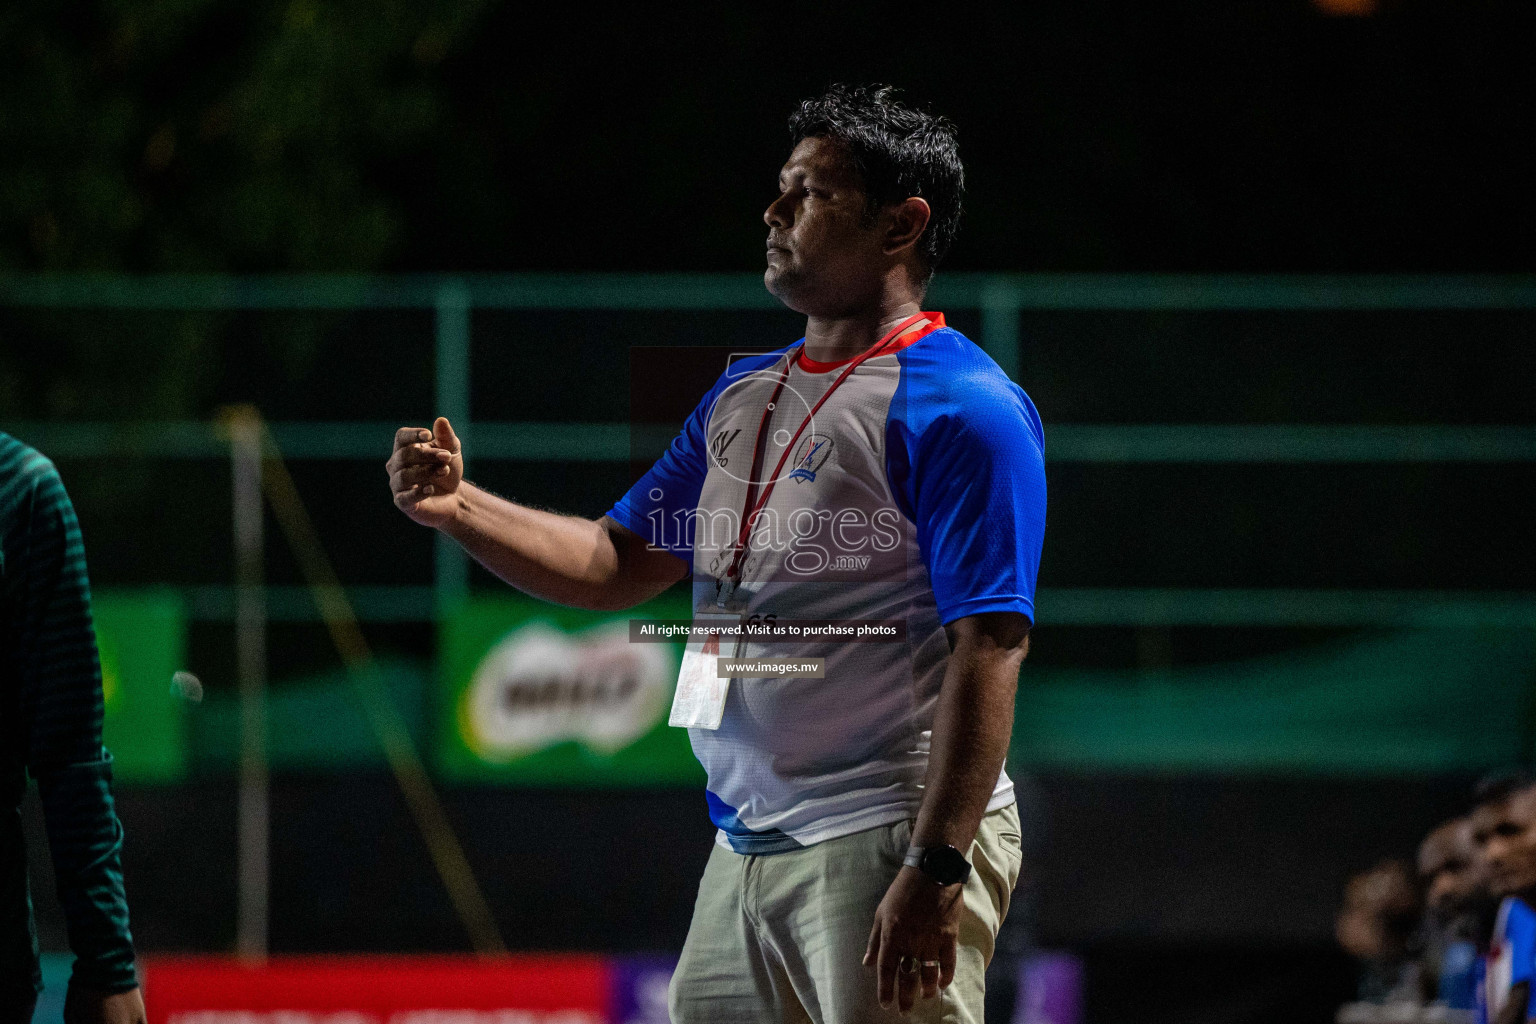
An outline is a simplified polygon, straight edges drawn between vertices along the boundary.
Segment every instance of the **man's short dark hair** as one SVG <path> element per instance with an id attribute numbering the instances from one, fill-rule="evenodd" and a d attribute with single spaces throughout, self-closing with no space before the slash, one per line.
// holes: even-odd
<path id="1" fill-rule="evenodd" d="M 1516 794 L 1536 786 L 1536 777 L 1529 769 L 1522 767 L 1513 767 L 1491 773 L 1478 780 L 1473 787 L 1472 802 L 1474 807 L 1481 807 L 1505 802 Z"/>
<path id="2" fill-rule="evenodd" d="M 930 275 L 953 244 L 962 211 L 964 180 L 954 125 L 945 118 L 907 106 L 896 99 L 898 90 L 888 85 L 850 86 L 836 83 L 821 97 L 803 101 L 788 122 L 794 144 L 810 136 L 837 139 L 847 150 L 864 186 L 870 219 L 883 207 L 918 195 L 932 208 L 929 223 L 917 246 Z"/>

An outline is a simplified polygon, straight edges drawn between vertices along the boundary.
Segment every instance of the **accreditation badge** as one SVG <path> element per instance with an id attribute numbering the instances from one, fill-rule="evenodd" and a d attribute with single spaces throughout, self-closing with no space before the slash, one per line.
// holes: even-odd
<path id="1" fill-rule="evenodd" d="M 730 678 L 719 678 L 718 670 L 722 637 L 722 631 L 707 627 L 739 624 L 740 619 L 734 617 L 719 617 L 712 621 L 703 617 L 695 617 L 694 624 L 696 631 L 701 627 L 705 630 L 702 637 L 691 636 L 684 652 L 668 724 L 675 727 L 717 730 L 721 724 Z M 734 650 L 734 637 L 727 637 L 727 641 Z"/>

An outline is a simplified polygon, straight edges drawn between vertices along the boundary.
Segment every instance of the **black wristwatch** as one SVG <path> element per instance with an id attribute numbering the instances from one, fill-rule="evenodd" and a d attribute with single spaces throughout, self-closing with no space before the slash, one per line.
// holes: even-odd
<path id="1" fill-rule="evenodd" d="M 936 883 L 945 886 L 966 882 L 972 872 L 972 866 L 957 848 L 947 845 L 921 847 L 913 845 L 908 848 L 903 865 L 915 867 Z"/>

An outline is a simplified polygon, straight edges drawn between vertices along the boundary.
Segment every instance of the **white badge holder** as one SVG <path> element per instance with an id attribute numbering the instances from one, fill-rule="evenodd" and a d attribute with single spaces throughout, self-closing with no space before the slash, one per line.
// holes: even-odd
<path id="1" fill-rule="evenodd" d="M 702 639 L 690 639 L 685 649 L 668 721 L 669 726 L 710 730 L 719 729 L 722 720 L 730 679 L 718 677 L 718 667 L 722 640 L 734 647 L 735 640 L 711 629 Z M 715 625 L 735 624 L 740 621 L 737 617 L 721 618 L 714 620 Z M 695 627 L 709 627 L 712 621 L 701 616 L 694 619 Z"/>

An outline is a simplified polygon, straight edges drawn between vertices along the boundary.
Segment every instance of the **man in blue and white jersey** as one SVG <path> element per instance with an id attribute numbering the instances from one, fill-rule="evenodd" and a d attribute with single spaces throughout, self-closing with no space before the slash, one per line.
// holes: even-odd
<path id="1" fill-rule="evenodd" d="M 835 88 L 791 117 L 794 146 L 767 211 L 766 287 L 807 319 L 805 338 L 776 351 L 733 361 L 699 403 L 662 459 L 597 522 L 510 504 L 463 480 L 461 448 L 447 421 L 399 431 L 388 467 L 397 505 L 416 521 L 441 529 L 508 583 L 549 600 L 591 608 L 630 608 L 692 573 L 695 624 L 671 712 L 708 772 L 707 808 L 718 830 L 670 997 L 676 1022 L 875 1021 L 911 1012 L 920 1020 L 981 1022 L 984 972 L 1020 868 L 1021 838 L 1012 784 L 1003 769 L 1020 666 L 1027 649 L 1045 514 L 1042 426 L 1029 399 L 988 356 L 921 304 L 931 277 L 957 229 L 964 180 L 951 124 L 900 103 L 889 88 Z M 794 621 L 801 624 L 900 623 L 894 642 L 860 642 L 825 631 L 758 641 L 743 625 Z M 794 672 L 744 669 L 729 659 L 793 661 Z"/>
<path id="2" fill-rule="evenodd" d="M 1471 817 L 1474 839 L 1487 867 L 1490 892 L 1501 900 L 1490 941 L 1483 957 L 1478 1016 L 1481 1024 L 1524 1024 L 1536 1017 L 1536 1007 L 1531 1004 L 1531 989 L 1536 973 L 1536 859 L 1536 780 L 1515 774 L 1481 788 Z"/>

